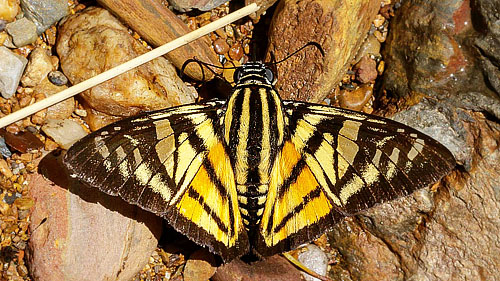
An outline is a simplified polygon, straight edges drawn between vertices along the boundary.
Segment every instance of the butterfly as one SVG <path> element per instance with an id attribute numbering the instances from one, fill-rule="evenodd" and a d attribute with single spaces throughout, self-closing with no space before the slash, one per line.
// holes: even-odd
<path id="1" fill-rule="evenodd" d="M 281 99 L 273 85 L 273 73 L 265 63 L 249 62 L 236 70 L 234 76 L 235 86 L 228 100 L 214 100 L 143 113 L 114 123 L 94 132 L 75 143 L 64 156 L 63 163 L 73 177 L 110 195 L 119 196 L 128 202 L 164 218 L 173 228 L 221 257 L 226 262 L 251 252 L 259 256 L 268 256 L 295 248 L 318 237 L 344 218 L 383 202 L 407 195 L 439 180 L 456 165 L 452 155 L 442 144 L 412 128 L 388 119 L 335 107 Z"/>

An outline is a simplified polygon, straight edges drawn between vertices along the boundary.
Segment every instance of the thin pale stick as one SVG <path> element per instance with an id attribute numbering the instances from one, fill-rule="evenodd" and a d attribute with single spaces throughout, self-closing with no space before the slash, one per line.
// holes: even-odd
<path id="1" fill-rule="evenodd" d="M 82 82 L 40 101 L 8 115 L 0 119 L 0 128 L 2 128 L 46 108 L 73 96 L 103 82 L 115 77 L 127 71 L 152 60 L 188 43 L 212 32 L 226 25 L 257 11 L 259 8 L 258 4 L 253 3 L 228 15 L 176 39 L 120 65 L 113 68 Z"/>

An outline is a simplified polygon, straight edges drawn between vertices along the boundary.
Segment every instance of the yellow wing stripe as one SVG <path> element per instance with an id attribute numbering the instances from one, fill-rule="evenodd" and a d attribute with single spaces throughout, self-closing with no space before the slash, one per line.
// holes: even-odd
<path id="1" fill-rule="evenodd" d="M 188 189 L 184 194 L 176 205 L 176 207 L 181 215 L 214 237 L 218 241 L 229 247 L 234 246 L 238 239 L 238 235 L 242 227 L 242 221 L 238 210 L 236 189 L 234 175 L 229 158 L 226 153 L 223 144 L 219 141 L 212 141 L 206 158 L 214 169 L 210 173 L 204 165 L 201 166 L 191 182 Z M 214 178 L 218 182 L 214 184 Z"/>
<path id="2" fill-rule="evenodd" d="M 301 156 L 291 141 L 287 141 L 278 157 L 273 169 L 268 196 L 261 223 L 261 232 L 266 244 L 270 247 L 275 245 L 288 237 L 304 228 L 313 224 L 323 217 L 329 214 L 333 207 L 328 198 L 324 193 L 310 169 L 308 165 L 303 166 L 294 182 L 287 185 L 282 185 L 291 175 L 294 168 L 298 163 L 301 158 Z M 278 197 L 278 193 L 283 194 Z"/>

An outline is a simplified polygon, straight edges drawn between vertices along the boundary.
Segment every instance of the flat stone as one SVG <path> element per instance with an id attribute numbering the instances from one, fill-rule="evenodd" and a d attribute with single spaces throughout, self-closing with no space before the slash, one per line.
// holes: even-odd
<path id="1" fill-rule="evenodd" d="M 6 30 L 12 37 L 14 43 L 16 47 L 21 47 L 35 42 L 38 36 L 36 28 L 37 28 L 35 24 L 31 21 L 26 18 L 22 18 L 13 22 L 6 25 Z"/>
<path id="2" fill-rule="evenodd" d="M 11 51 L 4 46 L 0 46 L 0 92 L 3 97 L 7 99 L 11 97 L 15 93 L 18 86 L 23 72 L 27 64 L 28 60 L 22 56 L 16 54 Z"/>
<path id="3" fill-rule="evenodd" d="M 52 62 L 50 57 L 45 49 L 38 47 L 31 52 L 29 58 L 27 66 L 25 71 L 21 79 L 21 82 L 24 87 L 34 87 L 44 79 L 53 68 Z"/>
<path id="4" fill-rule="evenodd" d="M 53 281 L 66 280 L 118 280 L 122 281 L 131 280 L 145 265 L 157 245 L 158 238 L 161 234 L 161 219 L 153 214 L 141 210 L 136 207 L 126 203 L 119 198 L 106 195 L 98 191 L 69 180 L 62 167 L 57 164 L 56 158 L 47 156 L 42 161 L 39 166 L 46 176 L 56 181 L 55 183 L 46 179 L 40 174 L 30 174 L 29 178 L 31 197 L 37 202 L 32 209 L 30 224 L 31 237 L 27 249 L 29 267 L 32 278 L 36 280 L 49 280 Z"/>
<path id="5" fill-rule="evenodd" d="M 63 120 L 57 119 L 48 119 L 45 125 L 42 126 L 42 131 L 54 140 L 58 144 L 64 149 L 69 149 L 70 146 L 83 137 L 87 135 L 87 134 L 80 124 L 72 120 L 68 119 Z"/>
<path id="6" fill-rule="evenodd" d="M 65 16 L 69 14 L 69 10 L 67 1 L 63 0 L 20 0 L 21 8 L 25 15 L 25 17 L 31 20 L 35 23 L 38 35 L 42 33 L 52 25 L 58 21 Z"/>

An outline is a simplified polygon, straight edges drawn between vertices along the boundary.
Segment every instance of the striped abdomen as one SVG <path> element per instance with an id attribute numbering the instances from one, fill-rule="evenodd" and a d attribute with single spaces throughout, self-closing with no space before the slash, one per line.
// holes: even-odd
<path id="1" fill-rule="evenodd" d="M 281 100 L 270 85 L 254 84 L 252 85 L 241 85 L 236 88 L 227 105 L 227 109 L 224 119 L 224 137 L 230 151 L 230 158 L 234 159 L 233 163 L 237 187 L 239 205 L 243 220 L 247 229 L 260 222 L 268 192 L 269 176 L 272 166 L 272 162 L 283 142 L 284 130 L 284 115 Z"/>

